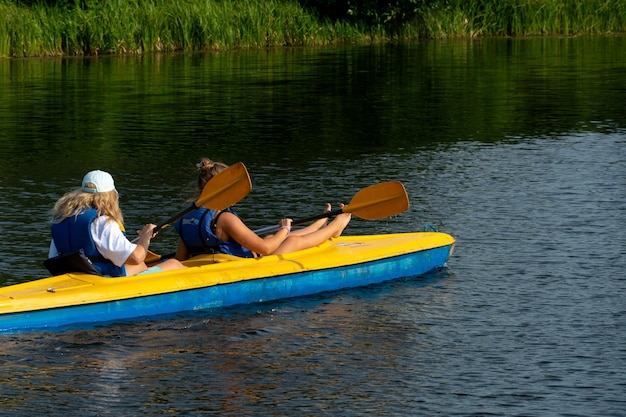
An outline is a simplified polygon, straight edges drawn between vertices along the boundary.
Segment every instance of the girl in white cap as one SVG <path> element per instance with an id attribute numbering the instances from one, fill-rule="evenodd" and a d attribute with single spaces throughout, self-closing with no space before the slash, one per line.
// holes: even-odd
<path id="1" fill-rule="evenodd" d="M 139 232 L 139 238 L 136 244 L 128 240 L 125 234 L 123 224 L 123 216 L 119 206 L 119 199 L 112 176 L 107 172 L 96 170 L 87 173 L 83 179 L 81 188 L 67 193 L 58 200 L 53 208 L 52 223 L 52 240 L 49 253 L 49 258 L 72 254 L 82 250 L 99 274 L 106 276 L 123 276 L 185 268 L 177 259 L 170 259 L 148 269 L 144 261 L 153 235 L 154 224 L 146 224 Z"/>

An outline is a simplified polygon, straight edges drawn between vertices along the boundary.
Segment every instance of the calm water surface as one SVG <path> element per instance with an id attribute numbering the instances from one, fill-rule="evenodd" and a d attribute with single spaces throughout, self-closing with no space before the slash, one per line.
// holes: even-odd
<path id="1" fill-rule="evenodd" d="M 147 222 L 159 223 L 184 207 L 193 190 L 193 165 L 201 155 L 228 162 L 243 161 L 250 170 L 255 189 L 236 209 L 254 227 L 272 226 L 282 216 L 303 217 L 319 213 L 325 202 L 346 202 L 362 187 L 388 180 L 404 181 L 413 205 L 406 213 L 381 221 L 353 220 L 346 234 L 418 231 L 428 222 L 457 238 L 457 249 L 444 270 L 381 285 L 258 305 L 65 331 L 5 335 L 0 338 L 0 415 L 30 416 L 34 415 L 407 416 L 626 416 L 626 260 L 626 111 L 626 74 L 624 37 L 428 43 L 406 47 L 284 50 L 191 55 L 86 59 L 0 60 L 0 284 L 6 285 L 46 276 L 42 263 L 49 241 L 48 213 L 56 198 L 79 183 L 86 170 L 101 168 L 114 173 L 129 231 Z M 176 236 L 168 229 L 153 242 L 154 250 L 173 251 Z"/>

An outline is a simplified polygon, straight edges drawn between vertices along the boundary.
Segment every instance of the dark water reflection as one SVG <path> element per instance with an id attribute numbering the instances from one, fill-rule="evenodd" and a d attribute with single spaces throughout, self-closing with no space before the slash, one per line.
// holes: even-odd
<path id="1" fill-rule="evenodd" d="M 244 161 L 251 173 L 255 190 L 236 207 L 254 228 L 270 225 L 282 216 L 305 217 L 319 212 L 325 202 L 347 201 L 360 187 L 397 178 L 405 183 L 413 204 L 407 213 L 379 222 L 353 221 L 347 233 L 381 233 L 420 230 L 427 221 L 458 238 L 457 250 L 445 270 L 384 285 L 267 304 L 61 332 L 2 336 L 0 354 L 3 372 L 0 409 L 11 415 L 228 415 L 297 416 L 428 415 L 621 416 L 626 408 L 622 370 L 626 364 L 625 310 L 626 200 L 625 150 L 626 138 L 624 37 L 427 43 L 410 47 L 303 49 L 144 57 L 0 61 L 0 282 L 5 285 L 46 275 L 41 265 L 48 246 L 47 212 L 59 194 L 77 185 L 85 171 L 98 167 L 114 172 L 130 231 L 149 221 L 159 223 L 182 208 L 193 187 L 193 162 L 202 154 L 225 162 Z M 161 252 L 172 251 L 176 237 L 168 228 L 153 244 Z"/>

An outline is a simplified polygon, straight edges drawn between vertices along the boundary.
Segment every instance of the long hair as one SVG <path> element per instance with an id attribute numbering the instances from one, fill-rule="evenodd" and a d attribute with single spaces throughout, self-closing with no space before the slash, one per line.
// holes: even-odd
<path id="1" fill-rule="evenodd" d="M 64 195 L 56 202 L 52 211 L 52 223 L 59 223 L 68 218 L 73 216 L 77 216 L 83 211 L 90 208 L 95 208 L 99 215 L 104 215 L 108 216 L 107 221 L 114 221 L 123 226 L 123 216 L 119 204 L 119 197 L 117 191 L 113 190 L 108 192 L 94 193 L 85 192 L 80 189 L 68 192 Z"/>
<path id="2" fill-rule="evenodd" d="M 205 186 L 211 178 L 228 168 L 228 165 L 220 162 L 215 162 L 207 158 L 202 158 L 198 164 L 195 165 L 199 173 L 198 177 L 197 186 L 199 192 L 202 193 Z"/>

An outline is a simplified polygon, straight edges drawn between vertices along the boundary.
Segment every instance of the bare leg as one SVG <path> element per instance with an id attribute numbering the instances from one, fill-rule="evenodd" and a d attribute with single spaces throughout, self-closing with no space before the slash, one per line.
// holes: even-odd
<path id="1" fill-rule="evenodd" d="M 176 259 L 169 259 L 154 266 L 160 267 L 162 271 L 169 271 L 178 269 L 187 268 L 181 262 Z M 143 262 L 139 264 L 125 264 L 127 276 L 136 275 L 144 271 L 149 268 Z"/>
<path id="2" fill-rule="evenodd" d="M 127 276 L 135 275 L 147 269 L 146 263 L 142 262 L 138 264 L 130 264 L 126 263 L 125 266 Z"/>
<path id="3" fill-rule="evenodd" d="M 295 230 L 291 232 L 291 235 L 296 236 L 302 236 L 316 231 L 325 226 L 327 222 L 328 218 L 324 218 L 318 220 L 310 225 L 302 229 Z M 331 206 L 328 202 L 326 205 L 325 212 L 331 212 Z"/>
<path id="4" fill-rule="evenodd" d="M 157 265 L 158 266 L 164 271 L 169 271 L 178 269 L 187 268 L 181 262 L 176 259 L 169 259 Z"/>
<path id="5" fill-rule="evenodd" d="M 339 215 L 330 223 L 326 226 L 306 235 L 291 235 L 271 254 L 282 254 L 308 248 L 318 245 L 331 238 L 340 236 L 343 231 L 348 224 L 351 218 L 351 214 L 347 213 L 344 213 Z"/>

